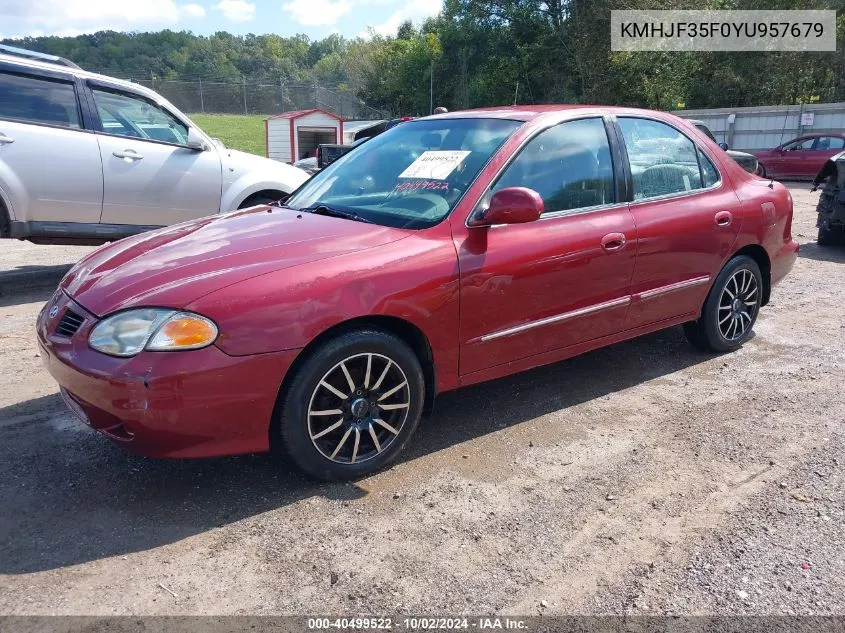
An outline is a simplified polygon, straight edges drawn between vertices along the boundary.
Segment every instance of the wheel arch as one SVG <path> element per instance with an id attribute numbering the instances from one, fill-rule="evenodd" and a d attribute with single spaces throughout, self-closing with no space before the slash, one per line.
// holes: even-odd
<path id="1" fill-rule="evenodd" d="M 771 262 L 767 252 L 763 247 L 757 244 L 749 244 L 740 249 L 732 255 L 731 259 L 741 255 L 747 256 L 754 260 L 760 269 L 763 283 L 763 289 L 761 301 L 761 307 L 766 305 L 769 301 L 771 292 Z"/>
<path id="2" fill-rule="evenodd" d="M 11 232 L 11 218 L 2 195 L 0 195 L 0 238 L 10 237 Z"/>
<path id="3" fill-rule="evenodd" d="M 277 440 L 280 406 L 291 383 L 299 368 L 316 348 L 331 339 L 350 331 L 366 329 L 376 329 L 395 335 L 409 345 L 417 357 L 423 370 L 425 393 L 423 408 L 423 415 L 430 414 L 433 410 L 437 381 L 432 349 L 427 337 L 417 326 L 405 319 L 389 315 L 368 315 L 347 320 L 330 327 L 311 340 L 300 352 L 286 373 L 279 388 L 271 422 L 269 426 L 271 449 Z"/>
<path id="4" fill-rule="evenodd" d="M 252 198 L 264 198 L 284 200 L 289 196 L 291 192 L 286 192 L 276 188 L 270 188 L 266 189 L 262 189 L 248 194 L 236 203 L 236 208 L 241 209 L 243 204 Z"/>

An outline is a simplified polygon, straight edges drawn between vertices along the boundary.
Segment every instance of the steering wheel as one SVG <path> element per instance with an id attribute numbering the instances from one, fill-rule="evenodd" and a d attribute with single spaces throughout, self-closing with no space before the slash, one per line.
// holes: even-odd
<path id="1" fill-rule="evenodd" d="M 393 207 L 419 213 L 424 216 L 443 215 L 448 212 L 449 206 L 446 200 L 442 197 L 434 194 L 421 192 L 413 195 L 408 195 L 396 198 L 390 201 L 390 206 Z"/>

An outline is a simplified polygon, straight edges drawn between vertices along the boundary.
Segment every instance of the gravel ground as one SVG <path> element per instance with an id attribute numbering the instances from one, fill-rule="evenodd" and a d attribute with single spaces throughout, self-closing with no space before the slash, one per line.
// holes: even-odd
<path id="1" fill-rule="evenodd" d="M 813 213 L 817 196 L 805 185 L 792 186 L 797 209 L 793 229 L 802 245 L 799 261 L 760 316 L 754 339 L 736 354 L 712 356 L 693 351 L 676 328 L 591 353 L 566 362 L 442 396 L 432 417 L 423 421 L 408 454 L 395 468 L 352 484 L 314 484 L 267 456 L 184 462 L 158 461 L 129 456 L 69 417 L 38 358 L 31 326 L 49 291 L 29 290 L 1 296 L 0 372 L 0 614 L 496 614 L 517 616 L 588 613 L 755 614 L 845 614 L 844 480 L 845 436 L 842 390 L 845 383 L 845 250 L 817 248 Z M 88 249 L 3 243 L 6 267 L 67 264 Z"/>

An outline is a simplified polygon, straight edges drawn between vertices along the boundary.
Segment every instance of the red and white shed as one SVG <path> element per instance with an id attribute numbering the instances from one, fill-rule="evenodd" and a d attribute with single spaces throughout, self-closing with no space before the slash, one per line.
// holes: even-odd
<path id="1" fill-rule="evenodd" d="M 288 163 L 293 163 L 303 158 L 314 156 L 317 146 L 321 144 L 341 144 L 343 137 L 343 119 L 337 115 L 317 108 L 291 111 L 271 116 L 265 120 L 266 154 L 269 158 Z"/>

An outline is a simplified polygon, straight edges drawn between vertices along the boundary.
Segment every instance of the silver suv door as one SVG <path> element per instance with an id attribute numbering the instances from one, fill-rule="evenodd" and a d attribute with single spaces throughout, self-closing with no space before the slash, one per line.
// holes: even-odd
<path id="1" fill-rule="evenodd" d="M 0 187 L 12 204 L 12 219 L 21 222 L 98 223 L 101 215 L 103 174 L 96 135 L 84 129 L 74 80 L 57 73 L 29 73 L 12 66 L 0 69 Z"/>
<path id="2" fill-rule="evenodd" d="M 104 196 L 101 222 L 107 224 L 129 224 L 143 226 L 157 226 L 168 225 L 219 212 L 222 184 L 221 163 L 217 151 L 211 147 L 204 151 L 187 147 L 188 128 L 182 121 L 157 104 L 141 95 L 92 83 L 91 90 L 101 124 L 101 130 L 98 135 L 104 175 Z"/>

